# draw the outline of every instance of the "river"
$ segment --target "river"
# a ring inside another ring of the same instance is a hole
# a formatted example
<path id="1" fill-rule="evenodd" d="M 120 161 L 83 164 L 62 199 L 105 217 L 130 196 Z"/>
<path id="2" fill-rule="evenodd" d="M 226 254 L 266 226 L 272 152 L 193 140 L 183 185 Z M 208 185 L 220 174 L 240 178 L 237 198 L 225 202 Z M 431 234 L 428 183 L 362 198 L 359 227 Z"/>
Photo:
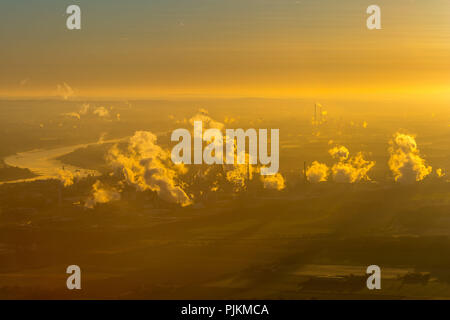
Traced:
<path id="1" fill-rule="evenodd" d="M 22 168 L 30 170 L 37 175 L 36 177 L 0 182 L 0 184 L 11 183 L 25 182 L 58 178 L 58 171 L 62 169 L 69 171 L 78 176 L 83 177 L 90 175 L 99 175 L 98 171 L 87 169 L 65 164 L 55 158 L 65 155 L 74 151 L 77 149 L 89 146 L 102 144 L 103 143 L 113 143 L 122 141 L 127 138 L 122 138 L 120 139 L 104 140 L 106 141 L 98 142 L 61 147 L 50 149 L 37 149 L 18 153 L 4 158 L 5 165 Z"/>

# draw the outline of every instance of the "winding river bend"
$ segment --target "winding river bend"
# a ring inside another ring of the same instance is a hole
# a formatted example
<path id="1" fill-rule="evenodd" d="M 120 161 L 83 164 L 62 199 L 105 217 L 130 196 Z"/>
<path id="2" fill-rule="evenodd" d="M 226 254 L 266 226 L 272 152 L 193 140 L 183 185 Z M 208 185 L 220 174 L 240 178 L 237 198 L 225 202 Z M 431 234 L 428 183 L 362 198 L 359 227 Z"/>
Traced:
<path id="1" fill-rule="evenodd" d="M 98 145 L 105 143 L 113 143 L 125 140 L 127 138 L 119 138 L 121 139 L 104 140 L 106 141 L 74 145 L 70 146 L 60 147 L 52 149 L 37 149 L 19 153 L 3 158 L 6 165 L 32 170 L 37 176 L 29 178 L 0 182 L 0 184 L 9 183 L 27 182 L 40 180 L 53 179 L 58 177 L 58 171 L 62 169 L 69 171 L 82 177 L 90 175 L 99 175 L 98 171 L 87 169 L 65 164 L 55 158 L 62 156 L 72 152 L 77 149 L 89 146 Z"/>

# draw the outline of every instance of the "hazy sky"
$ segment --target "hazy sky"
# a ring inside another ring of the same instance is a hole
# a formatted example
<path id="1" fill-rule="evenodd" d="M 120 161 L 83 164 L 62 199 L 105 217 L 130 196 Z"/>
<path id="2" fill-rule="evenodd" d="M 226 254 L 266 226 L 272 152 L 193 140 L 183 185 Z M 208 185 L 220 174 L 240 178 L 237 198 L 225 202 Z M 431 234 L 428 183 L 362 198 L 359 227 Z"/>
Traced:
<path id="1" fill-rule="evenodd" d="M 375 1 L 345 0 L 143 0 L 128 1 L 108 0 L 71 1 L 55 0 L 1 0 L 0 5 L 0 96 L 54 96 L 58 84 L 67 83 L 78 97 L 128 97 L 175 96 L 179 95 L 289 97 L 329 96 L 346 97 L 360 95 L 422 95 L 426 97 L 450 98 L 450 0 L 379 0 Z M 82 11 L 82 31 L 70 31 L 66 29 L 66 7 L 71 4 L 79 4 Z M 377 3 L 381 8 L 382 30 L 369 31 L 366 27 L 366 7 Z"/>

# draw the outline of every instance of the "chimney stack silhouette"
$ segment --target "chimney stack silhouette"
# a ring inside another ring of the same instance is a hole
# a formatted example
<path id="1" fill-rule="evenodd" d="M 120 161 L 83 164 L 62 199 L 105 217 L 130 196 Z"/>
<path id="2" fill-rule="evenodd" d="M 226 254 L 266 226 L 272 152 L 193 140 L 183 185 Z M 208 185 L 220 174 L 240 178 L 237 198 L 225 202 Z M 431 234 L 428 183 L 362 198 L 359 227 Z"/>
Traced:
<path id="1" fill-rule="evenodd" d="M 306 166 L 306 161 L 304 161 L 304 169 L 303 171 L 304 183 L 307 183 L 307 178 L 306 169 L 307 171 Z"/>

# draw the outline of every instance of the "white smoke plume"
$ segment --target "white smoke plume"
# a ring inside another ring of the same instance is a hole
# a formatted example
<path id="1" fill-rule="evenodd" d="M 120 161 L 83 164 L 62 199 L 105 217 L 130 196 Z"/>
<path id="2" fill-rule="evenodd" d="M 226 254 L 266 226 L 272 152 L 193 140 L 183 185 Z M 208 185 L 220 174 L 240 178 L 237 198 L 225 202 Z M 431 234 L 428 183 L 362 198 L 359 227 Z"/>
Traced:
<path id="1" fill-rule="evenodd" d="M 88 114 L 90 107 L 90 105 L 85 103 L 86 104 L 83 104 L 80 108 L 79 113 L 80 115 L 84 115 Z"/>
<path id="2" fill-rule="evenodd" d="M 266 189 L 279 190 L 279 191 L 283 190 L 286 186 L 284 177 L 279 173 L 278 173 L 274 175 L 260 176 L 263 183 L 264 188 Z"/>
<path id="3" fill-rule="evenodd" d="M 247 174 L 247 170 L 245 165 L 236 165 L 233 170 L 227 171 L 226 174 L 226 179 L 233 185 L 233 189 L 235 192 L 239 192 L 244 190 L 246 186 Z"/>
<path id="4" fill-rule="evenodd" d="M 102 106 L 96 107 L 92 107 L 88 104 L 84 103 L 80 108 L 78 112 L 72 112 L 64 113 L 61 115 L 68 117 L 74 118 L 78 120 L 80 120 L 82 116 L 96 115 L 97 116 L 101 118 L 108 118 L 110 117 L 110 113 L 108 109 Z M 120 118 L 120 114 L 116 114 L 116 118 L 119 122 Z"/>
<path id="5" fill-rule="evenodd" d="M 228 182 L 231 183 L 234 192 L 238 193 L 246 189 L 247 184 L 248 180 L 252 179 L 253 172 L 256 170 L 253 165 L 248 165 L 249 161 L 249 154 L 245 151 L 245 164 L 237 164 L 238 155 L 234 153 L 231 155 L 235 158 L 234 165 L 224 165 L 225 173 L 225 177 Z M 189 123 L 193 125 L 195 121 L 202 121 L 203 127 L 206 129 L 214 128 L 223 131 L 224 127 L 224 124 L 211 118 L 207 110 L 201 108 L 198 111 L 198 113 L 189 119 Z M 221 145 L 224 143 L 223 138 L 222 138 L 217 141 L 207 141 L 208 144 L 213 143 Z M 226 154 L 222 151 L 216 156 L 225 158 Z M 233 149 L 237 150 L 235 141 L 235 148 Z"/>
<path id="6" fill-rule="evenodd" d="M 195 120 L 196 121 L 202 121 L 203 123 L 204 128 L 213 128 L 221 130 L 224 128 L 224 124 L 220 122 L 213 120 L 209 115 L 207 110 L 201 108 L 196 115 L 189 119 L 189 122 L 193 125 Z"/>
<path id="7" fill-rule="evenodd" d="M 236 122 L 236 118 L 234 118 L 230 116 L 231 117 L 226 116 L 224 120 L 225 123 L 227 124 L 231 124 L 235 122 Z"/>
<path id="8" fill-rule="evenodd" d="M 105 107 L 101 106 L 94 109 L 96 110 L 93 111 L 93 115 L 94 114 L 102 118 L 107 117 L 109 117 L 109 112 Z"/>
<path id="9" fill-rule="evenodd" d="M 226 174 L 225 176 L 227 181 L 231 183 L 235 192 L 240 192 L 246 189 L 248 181 L 253 179 L 253 174 L 260 171 L 260 168 L 256 165 L 249 164 L 252 163 L 250 154 L 244 151 L 243 151 L 245 159 L 245 164 L 238 164 L 237 162 L 238 156 L 237 152 L 233 154 L 234 158 L 234 164 L 230 165 L 225 165 L 226 170 Z M 234 141 L 236 150 L 236 140 L 235 143 Z M 230 167 L 233 169 L 228 169 Z"/>
<path id="10" fill-rule="evenodd" d="M 339 161 L 343 161 L 348 159 L 349 155 L 349 150 L 344 146 L 336 146 L 329 150 L 329 154 L 335 159 L 338 159 Z"/>
<path id="11" fill-rule="evenodd" d="M 65 83 L 59 84 L 57 85 L 57 89 L 56 94 L 62 98 L 63 100 L 67 100 L 73 96 L 74 96 L 74 91 L 68 84 L 64 82 Z"/>
<path id="12" fill-rule="evenodd" d="M 332 170 L 333 181 L 341 183 L 353 183 L 361 181 L 369 181 L 371 180 L 368 173 L 376 163 L 373 161 L 368 161 L 364 159 L 363 155 L 360 151 L 357 155 L 347 160 L 342 160 L 332 166 L 331 172 Z"/>
<path id="13" fill-rule="evenodd" d="M 107 132 L 102 132 L 97 142 L 97 144 L 103 144 L 105 140 L 105 138 L 107 134 Z"/>
<path id="14" fill-rule="evenodd" d="M 150 190 L 155 192 L 164 200 L 184 206 L 190 205 L 191 201 L 183 189 L 177 184 L 176 180 L 179 174 L 185 172 L 185 167 L 181 165 L 173 165 L 170 159 L 170 153 L 166 150 L 162 149 L 156 142 L 157 138 L 153 133 L 145 131 L 138 131 L 130 138 L 126 151 L 121 151 L 116 145 L 109 150 L 108 159 L 112 166 L 123 175 L 126 183 L 135 187 L 140 191 Z"/>
<path id="15" fill-rule="evenodd" d="M 390 141 L 389 153 L 390 151 L 390 158 L 388 162 L 389 167 L 393 174 L 396 182 L 407 183 L 411 183 L 422 180 L 432 172 L 432 167 L 427 165 L 425 161 L 421 156 L 414 136 L 397 132 Z"/>
<path id="16" fill-rule="evenodd" d="M 189 122 L 193 126 L 195 121 L 202 121 L 203 129 L 217 129 L 222 131 L 222 136 L 216 140 L 212 140 L 206 141 L 208 145 L 215 144 L 222 147 L 215 151 L 220 153 L 214 155 L 218 158 L 223 158 L 224 164 L 227 156 L 226 152 L 230 152 L 229 156 L 234 158 L 234 164 L 221 165 L 223 170 L 220 176 L 224 178 L 224 182 L 228 182 L 231 186 L 233 191 L 237 193 L 247 190 L 247 185 L 253 178 L 254 173 L 259 172 L 261 168 L 254 164 L 249 164 L 255 161 L 251 161 L 249 153 L 245 151 L 238 155 L 236 151 L 238 142 L 234 141 L 234 150 L 226 148 L 223 151 L 224 139 L 225 136 L 224 131 L 225 127 L 224 123 L 215 120 L 211 118 L 207 110 L 203 109 L 199 109 L 195 115 L 185 122 Z M 262 176 L 261 179 L 265 188 L 272 189 L 281 190 L 285 188 L 285 182 L 283 176 L 280 174 L 269 176 Z M 211 177 L 210 190 L 215 191 L 219 190 L 219 181 Z M 229 124 L 237 120 L 233 118 L 226 117 L 225 122 Z M 215 171 L 210 171 L 208 167 L 203 173 L 197 176 L 208 175 L 208 172 L 213 172 L 218 173 Z M 237 159 L 243 156 L 245 160 L 243 164 L 238 164 Z M 170 118 L 174 121 L 174 116 Z"/>
<path id="17" fill-rule="evenodd" d="M 324 182 L 327 181 L 329 173 L 329 167 L 325 164 L 315 161 L 307 168 L 306 173 L 306 175 L 309 182 L 314 183 Z"/>
<path id="18" fill-rule="evenodd" d="M 71 112 L 67 113 L 63 113 L 62 115 L 70 118 L 74 118 L 78 120 L 80 120 L 80 114 L 79 114 L 75 112 Z"/>
<path id="19" fill-rule="evenodd" d="M 62 183 L 64 187 L 67 187 L 73 185 L 75 176 L 73 174 L 71 171 L 59 169 L 58 172 L 57 179 Z"/>
<path id="20" fill-rule="evenodd" d="M 116 189 L 104 186 L 98 179 L 93 185 L 92 188 L 92 193 L 91 197 L 89 197 L 85 203 L 85 207 L 88 208 L 92 209 L 94 208 L 96 204 L 101 203 L 109 203 L 108 202 L 120 200 L 121 197 L 119 192 Z"/>
<path id="21" fill-rule="evenodd" d="M 252 179 L 252 169 L 250 164 L 250 166 L 246 164 L 235 164 L 237 165 L 232 165 L 233 170 L 230 170 L 226 171 L 226 180 L 232 184 L 234 192 L 240 192 L 244 190 L 245 190 L 248 180 Z"/>

